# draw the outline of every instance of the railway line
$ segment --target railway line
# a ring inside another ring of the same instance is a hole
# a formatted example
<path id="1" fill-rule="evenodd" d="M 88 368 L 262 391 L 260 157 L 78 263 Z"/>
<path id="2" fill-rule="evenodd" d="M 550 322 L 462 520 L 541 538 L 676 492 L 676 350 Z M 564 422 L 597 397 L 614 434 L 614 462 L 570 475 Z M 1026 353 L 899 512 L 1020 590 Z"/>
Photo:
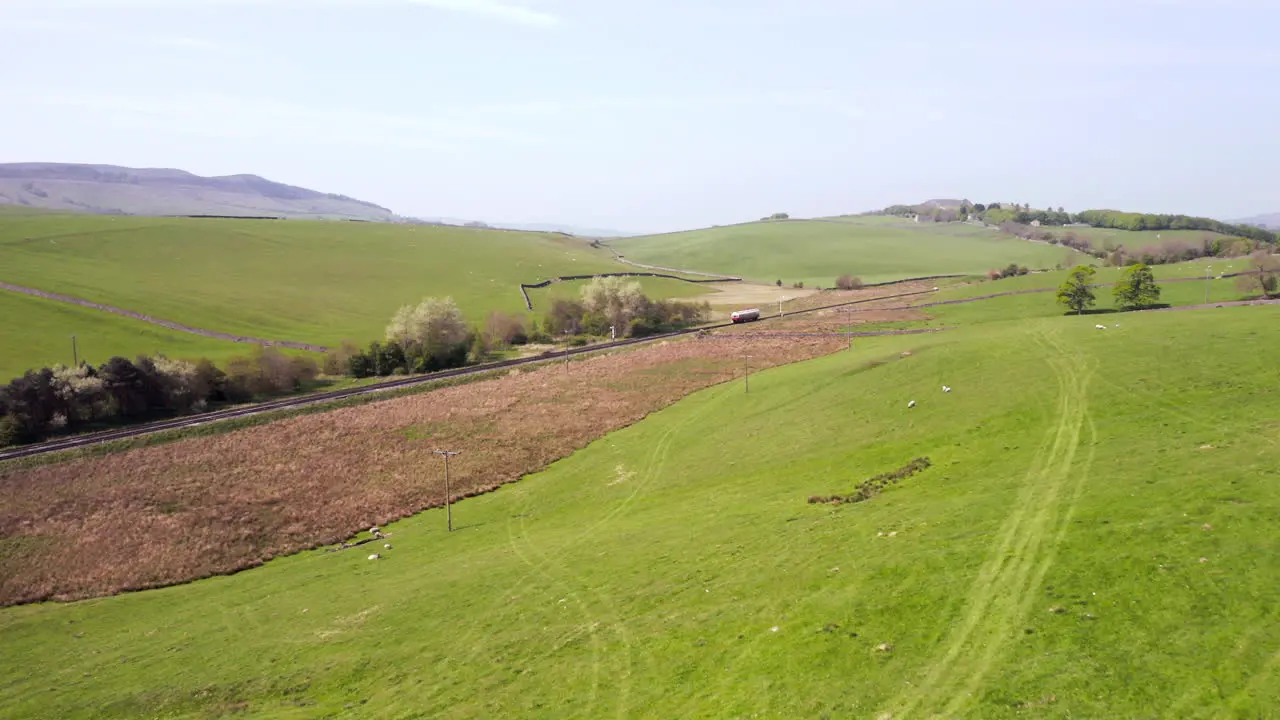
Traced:
<path id="1" fill-rule="evenodd" d="M 548 352 L 537 356 L 496 362 L 387 381 L 367 386 L 270 401 L 194 415 L 185 416 L 122 428 L 57 439 L 18 447 L 0 452 L 0 462 L 83 448 L 108 442 L 127 439 L 267 413 L 316 405 L 419 385 L 449 378 L 473 375 L 506 368 L 528 365 L 658 341 L 713 330 L 736 327 L 732 321 L 644 337 L 627 339 L 576 348 Z M 931 294 L 937 290 L 930 289 L 861 299 L 789 312 L 784 316 L 761 317 L 756 323 L 848 306 Z"/>

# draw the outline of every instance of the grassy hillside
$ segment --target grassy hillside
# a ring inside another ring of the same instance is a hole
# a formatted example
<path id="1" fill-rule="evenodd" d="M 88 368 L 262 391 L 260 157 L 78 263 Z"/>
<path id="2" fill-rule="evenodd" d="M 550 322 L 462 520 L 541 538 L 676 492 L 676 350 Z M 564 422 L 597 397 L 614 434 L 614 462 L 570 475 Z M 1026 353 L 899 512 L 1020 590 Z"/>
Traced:
<path id="1" fill-rule="evenodd" d="M 115 355 L 133 357 L 139 354 L 165 354 L 171 357 L 190 358 L 206 357 L 217 362 L 233 356 L 250 354 L 254 346 L 178 332 L 147 323 L 72 305 L 0 290 L 0 349 L 0 385 L 30 369 L 62 363 L 69 366 L 74 364 L 71 335 L 75 334 L 79 359 L 98 365 Z"/>
<path id="2" fill-rule="evenodd" d="M 494 309 L 518 312 L 524 308 L 517 284 L 559 275 L 626 270 L 607 251 L 589 248 L 583 241 L 558 235 L 422 226 L 330 222 L 165 219 L 87 216 L 0 216 L 0 280 L 96 301 L 201 328 L 258 337 L 333 345 L 347 338 L 364 341 L 379 337 L 396 308 L 429 295 L 452 295 L 469 318 L 479 321 Z"/>
<path id="3" fill-rule="evenodd" d="M 714 301 L 716 292 L 705 285 L 666 278 L 655 278 L 637 277 L 633 279 L 640 284 L 643 292 L 650 298 L 670 298 L 702 301 L 703 300 Z M 554 283 L 548 287 L 527 290 L 534 304 L 535 313 L 544 313 L 554 299 L 580 299 L 582 289 L 589 281 L 579 280 Z"/>
<path id="4" fill-rule="evenodd" d="M 977 304 L 939 310 L 958 329 L 929 336 L 866 339 L 853 351 L 757 374 L 747 395 L 736 382 L 699 393 L 520 482 L 454 507 L 455 533 L 445 533 L 443 512 L 428 512 L 391 527 L 393 549 L 302 553 L 235 576 L 85 603 L 14 608 L 0 612 L 0 715 L 77 717 L 318 716 L 355 710 L 365 716 L 498 717 L 884 717 L 1257 717 L 1280 703 L 1280 560 L 1272 522 L 1279 509 L 1280 426 L 1270 349 L 1280 340 L 1280 307 L 1124 314 L 1122 327 L 1098 332 L 1091 317 L 1004 318 L 963 319 Z M 807 504 L 808 496 L 842 491 L 924 455 L 933 466 L 867 502 L 837 507 Z M 20 538 L 0 550 L 22 552 Z"/>
<path id="5" fill-rule="evenodd" d="M 1008 237 L 996 231 L 965 224 L 919 224 L 886 217 L 850 217 L 837 219 L 756 223 L 611 241 L 611 245 L 631 261 L 693 270 L 729 273 L 768 283 L 780 278 L 789 285 L 797 281 L 830 288 L 841 273 L 861 276 L 865 282 L 881 282 L 913 277 L 948 274 L 978 274 L 1013 262 L 1035 268 L 1053 267 L 1063 262 L 1068 250 Z"/>
<path id="6" fill-rule="evenodd" d="M 1220 274 L 1242 272 L 1248 269 L 1250 262 L 1246 259 L 1211 258 L 1187 262 L 1152 266 L 1153 275 L 1158 282 L 1163 282 L 1166 290 L 1178 285 L 1183 292 L 1191 285 L 1202 293 L 1199 302 L 1204 302 L 1203 293 L 1206 282 L 1167 282 L 1173 280 L 1191 279 L 1202 280 L 1208 275 L 1213 278 L 1210 296 L 1210 300 L 1240 299 L 1235 289 L 1236 278 L 1216 279 Z M 938 299 L 951 299 L 965 297 L 972 297 L 1019 290 L 1058 288 L 1070 273 L 1066 269 L 1001 279 L 997 281 L 977 282 L 944 291 Z M 1113 267 L 1097 267 L 1093 283 L 1099 284 L 1114 283 L 1120 278 L 1123 268 Z M 1099 299 L 1111 297 L 1111 288 L 1098 288 L 1096 292 Z"/>

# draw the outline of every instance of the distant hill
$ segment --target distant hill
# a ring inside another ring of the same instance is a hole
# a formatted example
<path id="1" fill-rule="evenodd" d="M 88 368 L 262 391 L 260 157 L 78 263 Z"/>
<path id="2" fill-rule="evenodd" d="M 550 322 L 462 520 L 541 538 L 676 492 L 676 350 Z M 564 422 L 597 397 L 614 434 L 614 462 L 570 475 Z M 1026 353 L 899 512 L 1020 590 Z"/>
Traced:
<path id="1" fill-rule="evenodd" d="M 434 224 L 477 227 L 536 232 L 547 232 L 562 233 L 580 237 L 597 238 L 617 238 L 633 236 L 637 234 L 615 230 L 583 227 L 571 225 L 551 223 L 515 223 L 478 221 L 449 217 L 432 217 L 430 218 L 414 218 L 419 221 Z"/>
<path id="2" fill-rule="evenodd" d="M 203 177 L 175 169 L 137 169 L 114 166 L 47 163 L 0 164 L 0 205 L 105 214 L 138 215 L 196 215 L 261 216 L 366 220 L 391 220 L 395 217 L 389 209 L 341 195 L 324 193 L 270 181 L 254 175 Z"/>
<path id="3" fill-rule="evenodd" d="M 1233 224 L 1243 224 L 1259 226 L 1274 230 L 1280 229 L 1280 212 L 1260 215 L 1233 221 Z"/>

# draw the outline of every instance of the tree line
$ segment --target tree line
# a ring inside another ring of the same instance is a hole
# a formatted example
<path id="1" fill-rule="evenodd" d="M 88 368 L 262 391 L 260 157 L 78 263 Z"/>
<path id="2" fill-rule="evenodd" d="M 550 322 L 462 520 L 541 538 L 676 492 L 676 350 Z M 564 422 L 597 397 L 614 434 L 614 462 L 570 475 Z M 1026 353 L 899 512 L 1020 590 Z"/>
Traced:
<path id="1" fill-rule="evenodd" d="M 0 389 L 0 446 L 39 441 L 59 432 L 70 432 L 95 424 L 133 423 L 161 416 L 204 410 L 210 403 L 234 403 L 295 392 L 318 375 L 317 363 L 310 358 L 285 356 L 273 348 L 262 348 L 251 356 L 232 358 L 222 370 L 205 358 L 194 362 L 158 356 L 141 356 L 133 360 L 117 356 L 96 367 L 85 362 L 76 367 L 57 365 L 29 371 Z"/>
<path id="2" fill-rule="evenodd" d="M 1258 248 L 1260 244 L 1277 245 L 1280 241 L 1280 235 L 1270 230 L 1249 225 L 1236 225 L 1208 218 L 1174 214 L 1135 213 L 1110 210 L 1088 210 L 1076 213 L 1068 212 L 1062 207 L 1035 210 L 1026 204 L 974 203 L 964 200 L 958 208 L 943 208 L 918 205 L 892 205 L 879 213 L 939 222 L 964 221 L 973 217 L 1018 237 L 1056 242 L 1100 258 L 1114 252 L 1117 248 L 1096 249 L 1088 240 L 1069 233 L 1060 237 L 1036 227 L 1060 227 L 1075 224 L 1099 228 L 1132 231 L 1155 230 L 1200 230 L 1226 237 L 1208 237 L 1199 244 L 1173 241 L 1163 246 L 1149 246 L 1137 251 L 1127 251 L 1127 257 L 1150 264 L 1181 261 L 1169 259 L 1181 254 L 1181 259 L 1245 254 Z M 1197 248 L 1200 254 L 1187 257 L 1188 251 Z"/>
<path id="3" fill-rule="evenodd" d="M 207 359 L 188 361 L 159 356 L 115 357 L 96 367 L 84 362 L 75 368 L 58 365 L 30 371 L 0 388 L 0 446 L 40 441 L 56 433 L 72 432 L 95 425 L 127 423 L 204 410 L 213 404 L 245 402 L 300 391 L 321 373 L 314 358 L 286 355 L 272 348 L 261 348 L 250 356 L 231 358 L 222 369 Z M 556 300 L 542 322 L 493 311 L 480 328 L 469 325 L 452 298 L 431 298 L 400 308 L 387 324 L 383 340 L 371 342 L 364 350 L 349 341 L 323 356 L 324 375 L 361 378 L 429 372 L 485 361 L 495 351 L 533 342 L 548 343 L 560 340 L 583 346 L 593 337 L 641 337 L 706 322 L 710 315 L 710 304 L 648 299 L 638 282 L 619 277 L 594 278 L 575 300 Z"/>

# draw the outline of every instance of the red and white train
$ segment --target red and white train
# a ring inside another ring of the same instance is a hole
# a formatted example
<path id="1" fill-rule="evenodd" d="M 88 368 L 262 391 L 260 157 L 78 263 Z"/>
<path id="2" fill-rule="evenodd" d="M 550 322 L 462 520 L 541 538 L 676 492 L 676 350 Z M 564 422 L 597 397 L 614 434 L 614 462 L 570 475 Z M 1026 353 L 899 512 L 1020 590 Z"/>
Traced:
<path id="1" fill-rule="evenodd" d="M 733 312 L 731 315 L 731 319 L 733 323 L 743 323 L 758 320 L 760 319 L 760 313 L 759 309 L 749 309 Z"/>

